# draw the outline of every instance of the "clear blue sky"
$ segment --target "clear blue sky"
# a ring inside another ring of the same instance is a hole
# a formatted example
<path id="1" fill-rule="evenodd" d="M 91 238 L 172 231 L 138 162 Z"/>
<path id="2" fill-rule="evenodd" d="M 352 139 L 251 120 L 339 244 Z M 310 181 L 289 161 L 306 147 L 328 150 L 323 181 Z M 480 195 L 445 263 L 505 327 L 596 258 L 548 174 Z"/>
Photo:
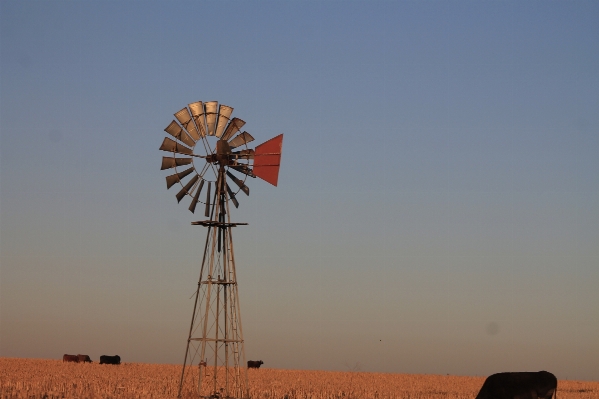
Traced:
<path id="1" fill-rule="evenodd" d="M 285 138 L 279 187 L 252 179 L 250 198 L 243 198 L 233 218 L 250 226 L 236 229 L 235 244 L 247 357 L 277 368 L 485 375 L 500 371 L 551 370 L 561 379 L 599 379 L 599 60 L 599 3 L 595 1 L 402 1 L 384 2 L 286 1 L 270 2 L 0 1 L 0 356 L 59 358 L 65 353 L 119 354 L 125 362 L 182 363 L 205 230 L 189 223 L 197 219 L 165 187 L 159 147 L 172 114 L 190 102 L 215 100 L 231 106 L 258 143 L 284 132 Z"/>

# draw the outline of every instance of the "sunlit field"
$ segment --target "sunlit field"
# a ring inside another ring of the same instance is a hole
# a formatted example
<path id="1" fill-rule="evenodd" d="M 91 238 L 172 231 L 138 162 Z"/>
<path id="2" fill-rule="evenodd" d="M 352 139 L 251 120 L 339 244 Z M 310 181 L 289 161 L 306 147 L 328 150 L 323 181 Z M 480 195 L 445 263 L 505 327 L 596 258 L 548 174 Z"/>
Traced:
<path id="1" fill-rule="evenodd" d="M 0 398 L 176 398 L 181 368 L 177 365 L 126 363 L 117 366 L 79 363 L 64 363 L 60 360 L 0 358 Z M 330 399 L 362 398 L 366 399 L 401 398 L 417 399 L 422 398 L 474 398 L 485 378 L 480 377 L 394 374 L 358 372 L 336 372 L 265 369 L 249 370 L 250 394 L 252 398 L 287 399 Z M 564 381 L 559 379 L 557 397 L 561 399 L 599 399 L 599 382 Z"/>

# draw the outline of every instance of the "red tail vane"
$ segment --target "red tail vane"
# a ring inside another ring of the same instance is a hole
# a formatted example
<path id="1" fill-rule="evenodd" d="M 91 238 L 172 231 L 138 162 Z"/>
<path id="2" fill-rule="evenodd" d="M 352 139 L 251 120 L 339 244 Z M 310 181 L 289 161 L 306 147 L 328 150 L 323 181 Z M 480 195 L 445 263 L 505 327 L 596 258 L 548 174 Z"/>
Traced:
<path id="1" fill-rule="evenodd" d="M 256 147 L 255 150 L 253 168 L 253 174 L 258 177 L 275 186 L 277 186 L 280 164 L 282 150 L 283 134 L 281 134 L 273 138 Z"/>

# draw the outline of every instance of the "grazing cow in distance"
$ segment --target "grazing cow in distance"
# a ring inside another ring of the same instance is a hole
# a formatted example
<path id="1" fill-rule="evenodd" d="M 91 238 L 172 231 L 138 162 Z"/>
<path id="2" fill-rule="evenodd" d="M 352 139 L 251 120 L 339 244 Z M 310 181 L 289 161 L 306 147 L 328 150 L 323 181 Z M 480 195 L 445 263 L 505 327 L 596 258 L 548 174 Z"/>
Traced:
<path id="1" fill-rule="evenodd" d="M 74 362 L 78 363 L 79 361 L 79 357 L 76 355 L 72 355 L 64 354 L 63 357 L 63 362 Z"/>
<path id="2" fill-rule="evenodd" d="M 538 372 L 508 372 L 493 374 L 486 379 L 475 399 L 551 399 L 557 389 L 557 379 L 553 374 L 546 371 L 540 371 Z"/>
<path id="3" fill-rule="evenodd" d="M 78 357 L 78 361 L 83 363 L 87 362 L 92 363 L 92 361 L 88 355 L 84 355 L 78 354 L 77 357 Z"/>
<path id="4" fill-rule="evenodd" d="M 100 364 L 110 364 L 119 365 L 120 363 L 120 356 L 117 355 L 113 356 L 103 355 L 101 356 L 100 357 Z"/>
<path id="5" fill-rule="evenodd" d="M 260 367 L 263 363 L 263 361 L 251 361 L 251 360 L 247 362 L 247 365 L 248 369 L 251 368 L 259 369 Z"/>

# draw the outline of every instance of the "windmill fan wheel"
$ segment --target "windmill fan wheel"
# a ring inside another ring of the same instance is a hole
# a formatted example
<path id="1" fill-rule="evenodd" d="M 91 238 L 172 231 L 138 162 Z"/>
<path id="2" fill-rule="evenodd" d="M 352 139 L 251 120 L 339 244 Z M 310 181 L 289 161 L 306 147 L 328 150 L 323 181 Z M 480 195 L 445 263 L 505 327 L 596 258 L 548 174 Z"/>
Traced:
<path id="1" fill-rule="evenodd" d="M 213 199 L 219 174 L 225 176 L 225 184 L 228 200 L 238 207 L 237 194 L 241 191 L 248 196 L 250 191 L 246 183 L 248 177 L 258 177 L 276 186 L 278 179 L 282 146 L 283 133 L 252 149 L 247 145 L 255 140 L 247 131 L 239 132 L 246 122 L 238 118 L 231 118 L 233 108 L 215 101 L 203 102 L 199 101 L 190 104 L 174 114 L 175 118 L 164 130 L 172 137 L 165 137 L 159 150 L 171 153 L 163 157 L 161 169 L 174 169 L 175 173 L 166 177 L 167 189 L 177 184 L 181 187 L 176 196 L 178 202 L 188 195 L 192 198 L 189 209 L 194 214 L 198 203 L 205 204 L 205 215 L 209 216 L 210 205 L 214 203 Z"/>

